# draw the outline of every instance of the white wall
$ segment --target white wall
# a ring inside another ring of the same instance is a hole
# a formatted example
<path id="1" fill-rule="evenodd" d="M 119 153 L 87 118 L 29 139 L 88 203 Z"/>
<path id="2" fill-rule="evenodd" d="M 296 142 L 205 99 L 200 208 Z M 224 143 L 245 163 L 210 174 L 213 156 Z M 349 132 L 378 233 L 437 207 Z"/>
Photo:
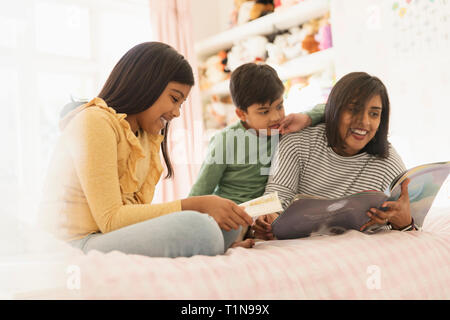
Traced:
<path id="1" fill-rule="evenodd" d="M 390 139 L 408 167 L 435 161 L 450 161 L 450 3 L 443 1 L 415 0 L 409 3 L 401 0 L 331 0 L 331 11 L 333 39 L 336 50 L 336 70 L 338 78 L 352 71 L 365 71 L 380 78 L 387 86 L 391 103 Z"/>
<path id="2" fill-rule="evenodd" d="M 352 71 L 365 71 L 380 78 L 387 86 L 391 102 L 391 114 L 390 139 L 402 157 L 408 168 L 419 164 L 438 161 L 450 161 L 450 84 L 450 2 L 442 0 L 417 0 L 413 1 L 399 0 L 330 0 L 333 40 L 336 51 L 336 72 L 338 78 Z M 227 29 L 230 14 L 233 8 L 233 0 L 191 0 L 194 23 L 194 40 L 198 41 Z"/>
<path id="3" fill-rule="evenodd" d="M 415 0 L 408 3 L 404 0 L 331 0 L 331 11 L 333 42 L 336 52 L 336 67 L 337 79 L 351 71 L 365 71 L 380 78 L 387 87 L 391 102 L 390 135 L 389 139 L 401 156 L 407 168 L 422 164 L 441 161 L 450 161 L 450 3 L 446 1 Z M 450 206 L 450 176 L 434 200 L 433 208 Z"/>
<path id="4" fill-rule="evenodd" d="M 337 79 L 351 71 L 365 71 L 380 78 L 387 87 L 391 103 L 390 132 L 390 140 L 401 156 L 407 168 L 426 163 L 450 160 L 450 1 L 444 0 L 330 0 L 333 43 L 335 50 L 335 66 Z M 227 29 L 229 15 L 233 7 L 232 0 L 191 0 L 194 20 L 194 39 L 198 41 Z M 450 181 L 448 179 L 435 202 L 450 204 Z"/>
<path id="5" fill-rule="evenodd" d="M 191 0 L 191 6 L 193 21 L 194 41 L 199 41 L 225 30 L 228 29 L 229 18 L 234 6 L 234 0 Z"/>

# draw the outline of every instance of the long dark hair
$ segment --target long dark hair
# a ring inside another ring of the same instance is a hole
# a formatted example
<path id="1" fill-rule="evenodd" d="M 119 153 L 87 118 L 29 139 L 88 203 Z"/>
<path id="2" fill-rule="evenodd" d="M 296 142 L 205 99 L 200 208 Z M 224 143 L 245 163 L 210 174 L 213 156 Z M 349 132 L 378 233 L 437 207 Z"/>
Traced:
<path id="1" fill-rule="evenodd" d="M 383 158 L 389 157 L 389 143 L 387 138 L 388 134 L 390 106 L 387 90 L 381 80 L 364 72 L 353 72 L 346 75 L 339 80 L 332 89 L 327 101 L 325 109 L 326 134 L 329 146 L 341 148 L 343 146 L 343 142 L 339 134 L 339 122 L 341 110 L 351 103 L 356 103 L 357 107 L 355 111 L 359 111 L 366 103 L 370 99 L 375 95 L 379 95 L 382 103 L 382 109 L 380 123 L 379 127 L 375 135 L 361 151 Z"/>
<path id="2" fill-rule="evenodd" d="M 158 42 L 146 42 L 135 46 L 128 51 L 118 62 L 113 69 L 98 96 L 104 100 L 108 106 L 114 109 L 119 113 L 124 113 L 128 115 L 136 114 L 141 112 L 152 106 L 160 96 L 168 84 L 172 81 L 188 85 L 193 86 L 195 82 L 191 66 L 183 56 L 170 46 L 164 43 Z M 173 177 L 173 170 L 167 149 L 167 144 L 169 124 L 167 123 L 160 133 L 165 136 L 160 148 L 168 171 L 166 178 Z"/>

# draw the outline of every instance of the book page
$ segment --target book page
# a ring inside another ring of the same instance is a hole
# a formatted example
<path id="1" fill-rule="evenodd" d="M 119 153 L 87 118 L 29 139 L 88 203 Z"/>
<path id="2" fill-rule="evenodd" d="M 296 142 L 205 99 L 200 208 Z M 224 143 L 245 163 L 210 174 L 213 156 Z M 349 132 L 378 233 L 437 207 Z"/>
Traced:
<path id="1" fill-rule="evenodd" d="M 273 193 L 269 194 L 249 201 L 241 204 L 239 206 L 243 207 L 247 214 L 254 218 L 259 216 L 283 211 L 280 200 L 279 200 L 277 191 Z"/>
<path id="2" fill-rule="evenodd" d="M 432 205 L 433 201 L 450 172 L 450 162 L 445 163 L 437 163 L 415 167 L 411 169 L 398 180 L 391 192 L 391 195 L 388 200 L 391 201 L 395 201 L 401 196 L 401 183 L 407 178 L 411 179 L 408 185 L 408 192 L 412 217 L 413 217 L 416 225 L 421 227 L 428 212 Z"/>
<path id="3" fill-rule="evenodd" d="M 308 237 L 312 234 L 316 235 L 321 234 L 338 234 L 350 229 L 357 230 L 370 220 L 366 212 L 371 208 L 377 208 L 387 199 L 387 195 L 379 191 L 373 191 L 369 192 L 362 192 L 344 197 L 333 199 L 319 199 L 307 198 L 299 199 L 291 204 L 272 224 L 273 235 L 280 240 Z"/>

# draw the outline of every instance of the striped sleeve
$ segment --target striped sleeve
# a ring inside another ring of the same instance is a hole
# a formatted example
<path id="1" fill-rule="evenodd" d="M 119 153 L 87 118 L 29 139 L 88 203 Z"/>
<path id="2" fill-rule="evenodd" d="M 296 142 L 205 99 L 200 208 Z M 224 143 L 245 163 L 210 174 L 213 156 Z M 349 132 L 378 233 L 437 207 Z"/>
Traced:
<path id="1" fill-rule="evenodd" d="M 389 156 L 387 160 L 385 180 L 386 185 L 389 186 L 397 176 L 405 172 L 406 168 L 400 156 L 392 145 L 390 145 L 389 148 Z"/>
<path id="2" fill-rule="evenodd" d="M 300 174 L 300 166 L 301 162 L 300 155 L 298 148 L 298 133 L 294 133 L 286 135 L 282 138 L 272 161 L 271 172 L 268 182 L 266 186 L 265 194 L 271 193 L 277 191 L 283 208 L 285 210 L 297 193 Z"/>

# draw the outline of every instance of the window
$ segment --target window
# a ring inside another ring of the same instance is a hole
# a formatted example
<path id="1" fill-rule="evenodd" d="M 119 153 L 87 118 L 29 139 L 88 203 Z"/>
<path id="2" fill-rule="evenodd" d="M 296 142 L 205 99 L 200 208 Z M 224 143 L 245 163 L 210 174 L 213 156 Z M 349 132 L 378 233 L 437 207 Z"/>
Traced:
<path id="1" fill-rule="evenodd" d="M 151 41 L 150 16 L 147 0 L 22 0 L 20 1 L 1 1 L 0 6 L 0 99 L 1 108 L 0 129 L 5 142 L 0 161 L 0 199 L 2 203 L 1 212 L 18 217 L 22 222 L 35 223 L 37 209 L 48 163 L 58 134 L 59 115 L 63 106 L 73 98 L 91 99 L 98 93 L 114 65 L 123 54 L 134 45 L 146 41 Z"/>

